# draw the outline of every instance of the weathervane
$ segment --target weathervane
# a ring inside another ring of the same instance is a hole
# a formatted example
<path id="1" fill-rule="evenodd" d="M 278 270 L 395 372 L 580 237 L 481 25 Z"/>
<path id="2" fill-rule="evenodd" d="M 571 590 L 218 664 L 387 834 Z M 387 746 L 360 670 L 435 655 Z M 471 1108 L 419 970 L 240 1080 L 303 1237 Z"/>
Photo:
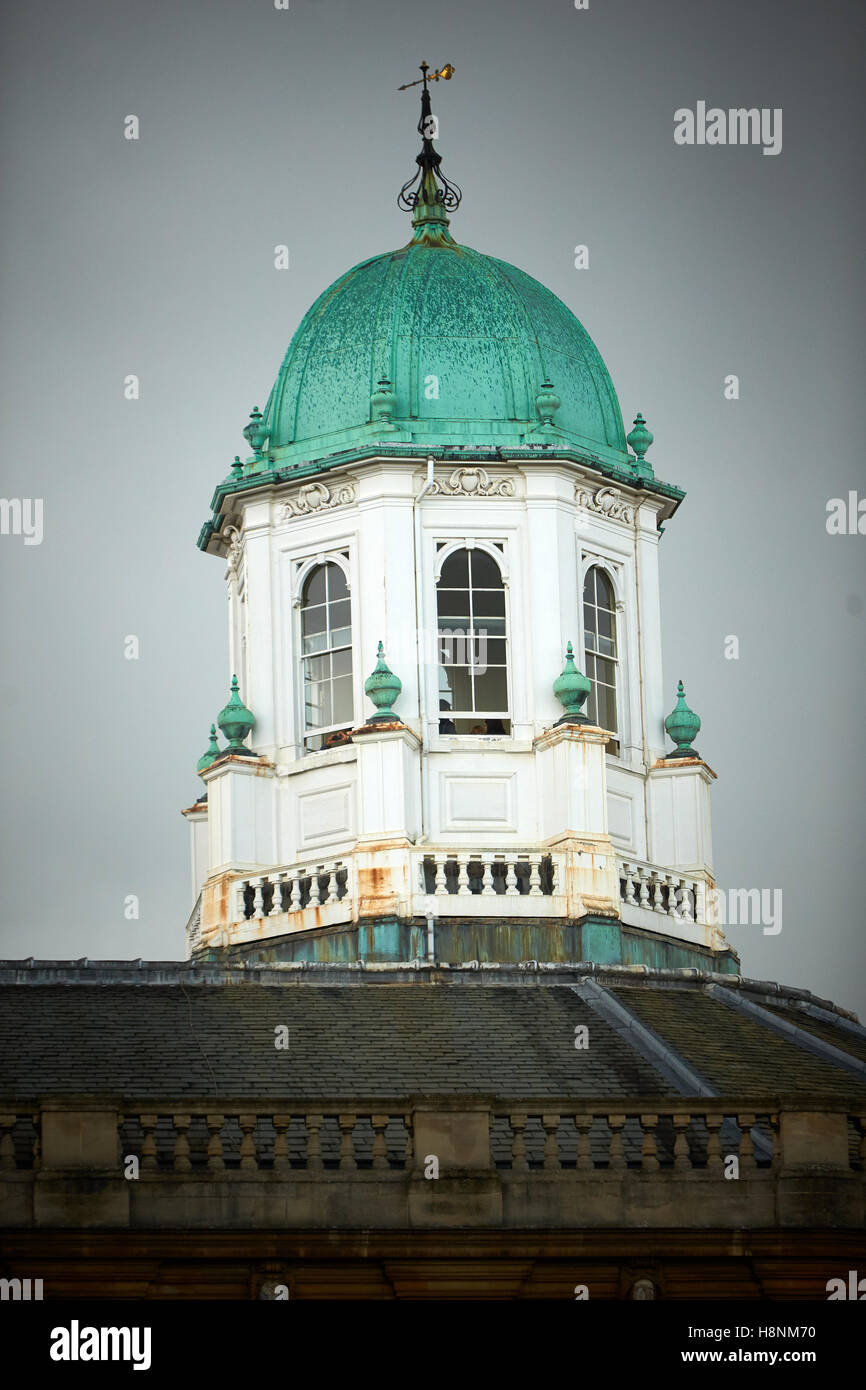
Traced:
<path id="1" fill-rule="evenodd" d="M 453 211 L 459 206 L 462 196 L 459 187 L 448 182 L 441 170 L 441 157 L 434 148 L 432 141 L 438 137 L 438 123 L 436 117 L 432 115 L 428 81 L 450 80 L 455 70 L 450 63 L 432 73 L 425 61 L 419 66 L 423 77 L 398 88 L 401 92 L 417 85 L 422 85 L 421 104 L 421 115 L 417 128 L 422 138 L 422 150 L 416 158 L 418 172 L 403 186 L 397 200 L 399 208 L 413 212 L 419 203 L 439 205 L 448 211 Z"/>

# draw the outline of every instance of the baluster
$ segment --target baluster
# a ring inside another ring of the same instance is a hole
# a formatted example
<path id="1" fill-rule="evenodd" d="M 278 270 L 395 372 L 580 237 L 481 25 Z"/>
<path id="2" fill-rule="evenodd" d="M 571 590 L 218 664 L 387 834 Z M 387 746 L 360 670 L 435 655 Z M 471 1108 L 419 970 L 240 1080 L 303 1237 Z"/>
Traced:
<path id="1" fill-rule="evenodd" d="M 302 897 L 301 880 L 300 874 L 296 872 L 292 876 L 292 883 L 289 908 L 290 912 L 295 912 L 300 910 Z"/>
<path id="2" fill-rule="evenodd" d="M 720 1131 L 723 1121 L 723 1115 L 709 1113 L 704 1116 L 708 1132 L 707 1153 L 707 1171 L 714 1176 L 718 1176 L 722 1173 L 724 1166 L 724 1161 L 721 1151 Z"/>
<path id="3" fill-rule="evenodd" d="M 250 886 L 248 880 L 244 880 L 239 882 L 236 886 L 235 906 L 234 921 L 240 922 L 246 920 L 246 906 L 245 897 L 246 889 Z"/>
<path id="4" fill-rule="evenodd" d="M 263 877 L 258 877 L 250 880 L 250 884 L 254 887 L 253 914 L 253 919 L 261 919 L 264 917 L 263 906 Z"/>
<path id="5" fill-rule="evenodd" d="M 550 856 L 548 860 L 550 867 L 550 883 L 549 894 L 552 895 L 560 892 L 560 881 L 559 860 L 554 856 Z"/>
<path id="6" fill-rule="evenodd" d="M 413 1114 L 406 1114 L 403 1118 L 406 1131 L 406 1152 L 405 1161 L 407 1169 L 411 1167 L 414 1154 L 414 1137 Z"/>
<path id="7" fill-rule="evenodd" d="M 653 903 L 654 911 L 661 914 L 666 915 L 666 909 L 664 905 L 662 889 L 664 881 L 664 876 L 659 874 L 655 871 L 651 871 L 653 887 Z"/>
<path id="8" fill-rule="evenodd" d="M 209 1137 L 207 1148 L 207 1167 L 210 1172 L 222 1172 L 225 1168 L 225 1163 L 223 1155 L 222 1128 L 225 1117 L 221 1114 L 207 1114 L 205 1118 Z"/>
<path id="9" fill-rule="evenodd" d="M 374 1133 L 372 1156 L 372 1169 L 385 1170 L 389 1168 L 385 1135 L 385 1131 L 389 1119 L 387 1115 L 371 1115 L 371 1122 Z"/>
<path id="10" fill-rule="evenodd" d="M 321 1151 L 320 1132 L 324 1118 L 322 1114 L 309 1114 L 304 1117 L 307 1132 L 306 1167 L 308 1171 L 319 1172 L 323 1170 L 323 1162 Z"/>
<path id="11" fill-rule="evenodd" d="M 458 885 L 457 889 L 458 895 L 465 896 L 470 894 L 468 868 L 469 856 L 468 852 L 458 852 L 456 856 L 458 864 Z"/>
<path id="12" fill-rule="evenodd" d="M 578 1137 L 576 1160 L 576 1167 L 577 1171 L 585 1172 L 594 1170 L 594 1165 L 590 1137 L 590 1131 L 592 1126 L 593 1118 L 590 1114 L 575 1114 L 573 1121 Z"/>
<path id="13" fill-rule="evenodd" d="M 158 1168 L 157 1149 L 155 1135 L 158 1119 L 157 1114 L 141 1114 L 139 1120 L 143 1135 L 141 1150 L 141 1169 L 146 1170 L 154 1170 Z"/>
<path id="14" fill-rule="evenodd" d="M 328 891 L 327 903 L 333 903 L 339 902 L 338 880 L 336 867 L 329 872 Z"/>
<path id="15" fill-rule="evenodd" d="M 673 1115 L 673 1123 L 675 1131 L 674 1156 L 674 1169 L 678 1171 L 691 1170 L 692 1165 L 687 1136 L 686 1132 L 691 1121 L 691 1117 L 688 1113 L 678 1112 Z"/>
<path id="16" fill-rule="evenodd" d="M 447 896 L 448 890 L 446 875 L 446 869 L 447 855 L 444 853 L 436 853 L 434 856 L 435 870 L 434 895 L 439 896 Z"/>
<path id="17" fill-rule="evenodd" d="M 529 896 L 542 896 L 540 869 L 542 856 L 539 854 L 530 854 L 528 858 L 530 866 L 529 891 Z"/>
<path id="18" fill-rule="evenodd" d="M 174 1114 L 172 1118 L 176 1134 L 173 1158 L 173 1167 L 175 1171 L 187 1172 L 191 1170 L 190 1149 L 187 1134 L 191 1121 L 191 1116 L 187 1114 Z"/>
<path id="19" fill-rule="evenodd" d="M 623 1143 L 622 1133 L 627 1117 L 623 1114 L 613 1114 L 607 1116 L 607 1122 L 611 1132 L 611 1136 L 609 1152 L 609 1169 L 614 1170 L 624 1170 L 626 1166 Z"/>
<path id="20" fill-rule="evenodd" d="M 270 881 L 273 887 L 272 906 L 268 915 L 270 916 L 281 915 L 283 910 L 281 888 L 282 883 L 281 874 L 270 875 Z"/>
<path id="21" fill-rule="evenodd" d="M 695 921 L 702 924 L 709 924 L 707 888 L 707 884 L 702 880 L 698 880 L 695 884 Z"/>
<path id="22" fill-rule="evenodd" d="M 240 1149 L 240 1170 L 245 1171 L 257 1171 L 258 1165 L 255 1143 L 253 1136 L 257 1118 L 255 1114 L 240 1114 L 237 1119 L 242 1133 L 242 1139 Z"/>
<path id="23" fill-rule="evenodd" d="M 0 1115 L 0 1131 L 2 1131 L 2 1138 L 0 1138 L 0 1170 L 11 1171 L 16 1168 L 16 1163 L 13 1132 L 17 1117 L 13 1114 Z"/>
<path id="24" fill-rule="evenodd" d="M 756 1116 L 752 1114 L 737 1114 L 737 1124 L 741 1131 L 739 1150 L 739 1165 L 741 1172 L 745 1169 L 749 1171 L 755 1168 L 754 1146 L 751 1134 L 751 1127 L 755 1124 Z"/>
<path id="25" fill-rule="evenodd" d="M 505 892 L 506 896 L 519 896 L 518 881 L 516 871 L 516 862 L 509 857 L 506 863 L 506 887 Z"/>
<path id="26" fill-rule="evenodd" d="M 318 867 L 311 872 L 308 907 L 313 908 L 320 906 L 320 895 L 319 872 Z"/>
<path id="27" fill-rule="evenodd" d="M 691 903 L 692 893 L 694 889 L 694 884 L 687 880 L 682 880 L 683 884 L 683 889 L 680 907 L 681 914 L 683 921 L 691 924 L 694 920 Z"/>
<path id="28" fill-rule="evenodd" d="M 513 1171 L 528 1171 L 528 1164 L 526 1153 L 525 1137 L 524 1133 L 528 1117 L 523 1112 L 509 1115 L 509 1121 L 513 1134 L 511 1150 Z"/>
<path id="29" fill-rule="evenodd" d="M 682 881 L 678 876 L 672 875 L 666 875 L 668 886 L 668 915 L 676 920 L 680 920 L 680 915 L 677 897 L 680 885 Z"/>
<path id="30" fill-rule="evenodd" d="M 339 1163 L 340 1170 L 353 1170 L 357 1168 L 357 1163 L 354 1153 L 354 1129 L 356 1121 L 356 1114 L 339 1114 L 338 1122 L 341 1133 L 341 1139 Z"/>
<path id="31" fill-rule="evenodd" d="M 482 887 L 482 896 L 495 896 L 495 891 L 492 867 L 492 855 L 488 852 L 484 852 L 481 857 L 483 866 Z"/>
<path id="32" fill-rule="evenodd" d="M 621 880 L 624 876 L 625 886 L 625 902 L 629 905 L 637 905 L 637 901 L 635 894 L 634 876 L 630 865 L 624 864 L 620 874 Z"/>
<path id="33" fill-rule="evenodd" d="M 655 1134 L 658 1124 L 658 1114 L 642 1114 L 639 1119 L 643 1132 L 643 1138 L 641 1148 L 641 1166 L 643 1171 L 648 1172 L 658 1171 L 660 1166 L 657 1154 L 657 1146 Z"/>
<path id="34" fill-rule="evenodd" d="M 274 1150 L 274 1161 L 273 1165 L 275 1171 L 285 1172 L 290 1169 L 290 1162 L 288 1144 L 288 1131 L 292 1118 L 291 1114 L 280 1113 L 273 1115 L 272 1119 L 275 1131 Z"/>
<path id="35" fill-rule="evenodd" d="M 545 1171 L 555 1171 L 561 1169 L 557 1133 L 561 1117 L 557 1114 L 542 1114 L 541 1118 L 546 1137 L 545 1136 L 543 1167 Z"/>
<path id="36" fill-rule="evenodd" d="M 639 906 L 645 909 L 649 910 L 650 906 L 650 899 L 648 878 L 646 870 L 642 867 L 638 867 L 639 887 Z"/>

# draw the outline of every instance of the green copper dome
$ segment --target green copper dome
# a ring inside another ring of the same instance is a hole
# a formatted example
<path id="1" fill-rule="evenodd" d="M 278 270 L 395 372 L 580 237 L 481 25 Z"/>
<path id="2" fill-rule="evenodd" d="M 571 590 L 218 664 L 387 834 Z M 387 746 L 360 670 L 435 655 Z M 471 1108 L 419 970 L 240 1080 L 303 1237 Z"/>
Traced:
<path id="1" fill-rule="evenodd" d="M 338 279 L 313 303 L 291 342 L 265 410 L 266 452 L 280 464 L 309 460 L 376 439 L 438 448 L 447 443 L 516 446 L 567 441 L 592 450 L 627 452 L 620 407 L 609 375 L 592 339 L 564 303 L 530 275 L 505 262 L 453 242 L 444 216 L 433 235 L 423 227 L 406 247 L 362 262 Z"/>

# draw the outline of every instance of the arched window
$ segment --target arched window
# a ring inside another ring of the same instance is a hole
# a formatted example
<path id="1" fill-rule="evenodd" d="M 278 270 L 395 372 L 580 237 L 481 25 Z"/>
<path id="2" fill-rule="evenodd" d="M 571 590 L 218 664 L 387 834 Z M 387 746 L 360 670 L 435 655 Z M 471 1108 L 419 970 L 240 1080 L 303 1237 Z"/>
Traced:
<path id="1" fill-rule="evenodd" d="M 584 619 L 586 674 L 591 683 L 591 691 L 587 701 L 586 712 L 591 721 L 616 734 L 618 730 L 617 717 L 617 642 L 615 598 L 612 583 L 602 567 L 594 566 L 587 571 L 584 586 Z M 618 739 L 612 739 L 607 746 L 609 752 L 619 752 Z"/>
<path id="2" fill-rule="evenodd" d="M 300 613 L 301 657 L 303 694 L 304 750 L 313 751 L 345 742 L 345 733 L 354 723 L 353 711 L 351 629 L 351 607 L 346 579 L 340 565 L 330 562 L 314 567 L 305 580 L 302 591 Z"/>
<path id="3" fill-rule="evenodd" d="M 476 547 L 452 552 L 443 563 L 437 589 L 440 732 L 463 734 L 510 734 L 510 714 L 508 700 L 507 646 L 505 591 L 499 564 L 488 552 Z"/>

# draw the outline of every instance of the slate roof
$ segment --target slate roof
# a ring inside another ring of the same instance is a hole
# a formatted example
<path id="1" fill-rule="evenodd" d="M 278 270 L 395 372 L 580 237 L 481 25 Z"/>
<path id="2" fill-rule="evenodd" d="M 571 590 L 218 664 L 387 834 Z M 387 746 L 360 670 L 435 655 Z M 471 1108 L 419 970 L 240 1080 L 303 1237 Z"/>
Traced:
<path id="1" fill-rule="evenodd" d="M 622 967 L 412 969 L 399 966 L 366 971 L 329 967 L 248 970 L 169 963 L 0 962 L 0 1096 L 10 1101 L 53 1094 L 99 1094 L 144 1099 L 401 1097 L 426 1093 L 513 1098 L 673 1097 L 683 1093 L 635 1023 L 647 1025 L 661 1047 L 693 1068 L 718 1095 L 765 1096 L 801 1092 L 862 1098 L 866 1092 L 866 1071 L 856 1071 L 866 1053 L 866 1033 L 825 1002 L 817 1022 L 795 1005 L 809 995 L 775 986 L 689 971 L 636 972 Z M 852 1068 L 812 1052 L 708 993 L 721 982 L 855 1058 Z M 576 987 L 592 976 L 627 1012 L 604 1017 Z M 589 1049 L 575 1049 L 575 1027 L 589 1028 Z M 276 1050 L 275 1028 L 289 1027 L 289 1049 Z"/>

